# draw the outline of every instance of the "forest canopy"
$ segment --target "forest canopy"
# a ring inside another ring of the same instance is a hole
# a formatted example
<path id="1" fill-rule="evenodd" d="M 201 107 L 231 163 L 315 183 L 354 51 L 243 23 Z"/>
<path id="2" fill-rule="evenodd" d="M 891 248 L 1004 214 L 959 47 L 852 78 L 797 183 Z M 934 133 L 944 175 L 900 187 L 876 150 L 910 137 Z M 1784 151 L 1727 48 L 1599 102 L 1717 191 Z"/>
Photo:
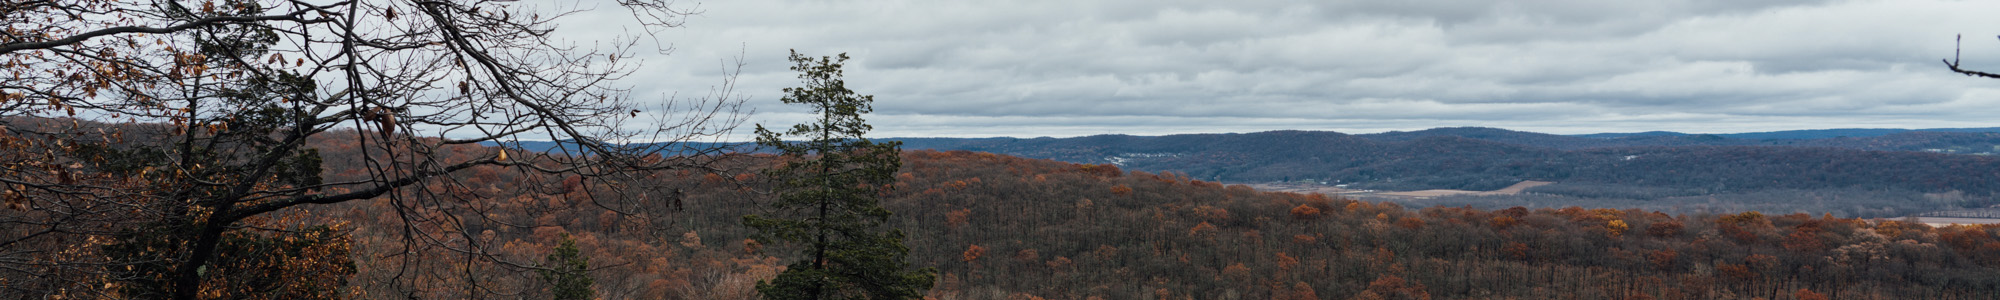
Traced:
<path id="1" fill-rule="evenodd" d="M 728 95 L 729 78 L 717 78 L 718 94 L 656 106 L 634 99 L 618 80 L 637 70 L 630 43 L 651 35 L 633 35 L 596 49 L 570 46 L 551 35 L 563 18 L 578 11 L 548 11 L 504 1 L 308 1 L 284 0 L 151 1 L 52 0 L 5 2 L 0 14 L 0 154 L 0 194 L 9 208 L 0 218 L 0 293 L 27 298 L 338 298 L 354 270 L 417 263 L 434 254 L 464 257 L 465 263 L 516 271 L 545 268 L 496 256 L 502 245 L 484 244 L 470 227 L 496 199 L 467 195 L 454 175 L 497 167 L 530 179 L 575 179 L 577 185 L 615 186 L 624 193 L 584 201 L 629 215 L 675 199 L 638 179 L 663 170 L 705 169 L 719 149 L 680 143 L 715 138 L 734 127 L 740 100 Z M 324 213 L 328 205 L 387 198 L 395 205 L 406 255 L 377 257 L 350 254 L 352 241 L 343 234 L 352 220 Z M 632 0 L 605 9 L 625 10 L 651 31 L 679 26 L 689 12 L 666 0 Z M 412 285 L 414 278 L 456 276 L 448 273 L 418 273 L 384 279 L 390 295 L 422 296 L 440 288 Z M 555 140 L 561 152 L 519 151 L 518 140 Z M 466 281 L 460 297 L 516 293 Z M 513 193 L 559 193 L 523 186 Z M 508 223 L 522 228 L 554 224 Z"/>

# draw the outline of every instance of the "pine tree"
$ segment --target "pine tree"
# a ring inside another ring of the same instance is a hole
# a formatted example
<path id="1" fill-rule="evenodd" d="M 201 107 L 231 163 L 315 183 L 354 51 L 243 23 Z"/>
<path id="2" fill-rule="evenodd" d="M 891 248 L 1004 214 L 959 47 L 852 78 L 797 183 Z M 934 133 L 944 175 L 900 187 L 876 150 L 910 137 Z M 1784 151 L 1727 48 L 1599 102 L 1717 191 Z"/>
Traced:
<path id="1" fill-rule="evenodd" d="M 588 257 L 582 255 L 576 244 L 575 239 L 564 233 L 559 246 L 551 254 L 547 256 L 542 270 L 538 270 L 542 278 L 550 284 L 550 291 L 554 299 L 561 300 L 571 300 L 594 299 L 593 280 L 587 273 L 588 269 Z"/>
<path id="2" fill-rule="evenodd" d="M 742 222 L 760 231 L 760 239 L 790 242 L 804 246 L 801 260 L 793 263 L 775 278 L 757 286 L 766 299 L 920 299 L 936 277 L 933 269 L 911 270 L 905 260 L 910 250 L 902 244 L 902 231 L 880 228 L 892 213 L 880 206 L 878 196 L 894 183 L 894 174 L 901 166 L 899 142 L 875 143 L 862 136 L 872 128 L 860 116 L 871 111 L 872 96 L 858 95 L 844 86 L 841 68 L 848 56 L 811 58 L 794 52 L 789 56 L 806 87 L 785 88 L 784 104 L 808 104 L 819 117 L 816 123 L 794 125 L 782 134 L 757 126 L 758 144 L 779 150 L 787 163 L 769 171 L 770 177 L 779 181 L 779 198 L 773 205 L 779 215 L 770 216 L 746 215 Z M 805 140 L 794 142 L 784 141 L 782 137 L 797 137 Z"/>

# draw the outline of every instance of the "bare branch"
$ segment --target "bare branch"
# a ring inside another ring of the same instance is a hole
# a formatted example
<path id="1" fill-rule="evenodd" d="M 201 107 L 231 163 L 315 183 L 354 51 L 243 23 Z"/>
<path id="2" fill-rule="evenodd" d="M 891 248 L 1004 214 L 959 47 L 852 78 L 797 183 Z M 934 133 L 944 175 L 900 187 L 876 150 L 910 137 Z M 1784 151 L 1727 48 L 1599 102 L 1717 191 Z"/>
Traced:
<path id="1" fill-rule="evenodd" d="M 1989 73 L 1978 71 L 1962 69 L 1960 66 L 1959 55 L 1958 55 L 1962 45 L 1962 35 L 1957 37 L 1959 43 L 1955 43 L 1954 58 L 1949 60 L 1944 60 L 1944 63 L 1951 71 L 1970 76 L 2000 79 L 2000 74 Z"/>
<path id="2" fill-rule="evenodd" d="M 0 54 L 7 54 L 24 50 L 46 49 L 64 46 L 83 42 L 93 38 L 109 35 L 132 33 L 150 33 L 159 34 L 180 32 L 195 28 L 235 23 L 247 23 L 263 21 L 295 21 L 305 23 L 325 22 L 331 20 L 308 20 L 299 18 L 297 14 L 282 15 L 238 17 L 234 16 L 205 18 L 179 25 L 163 27 L 126 26 L 100 29 L 52 41 L 0 44 Z"/>

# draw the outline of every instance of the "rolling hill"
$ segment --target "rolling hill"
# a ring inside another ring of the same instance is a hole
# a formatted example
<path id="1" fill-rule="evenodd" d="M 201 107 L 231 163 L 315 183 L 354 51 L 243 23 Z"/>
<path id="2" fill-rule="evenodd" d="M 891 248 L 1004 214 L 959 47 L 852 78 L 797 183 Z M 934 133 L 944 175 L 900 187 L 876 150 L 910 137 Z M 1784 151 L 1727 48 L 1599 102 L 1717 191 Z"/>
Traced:
<path id="1" fill-rule="evenodd" d="M 1226 182 L 1309 182 L 1363 189 L 1407 191 L 1433 189 L 1494 190 L 1527 180 L 1559 182 L 1527 191 L 1546 203 L 1588 203 L 1592 201 L 1646 201 L 1674 199 L 1657 205 L 1715 202 L 1717 195 L 1740 204 L 1783 204 L 1772 208 L 1787 211 L 1832 211 L 1843 215 L 1892 216 L 1904 213 L 1994 205 L 2000 186 L 2000 157 L 1941 153 L 1948 149 L 1991 149 L 2000 142 L 2000 133 L 1902 132 L 1878 136 L 1813 139 L 1751 140 L 1712 135 L 1663 135 L 1597 138 L 1554 135 L 1485 128 L 1441 128 L 1432 130 L 1355 135 L 1317 131 L 1279 131 L 1237 134 L 1191 134 L 1160 136 L 1105 135 L 1071 138 L 902 139 L 906 149 L 970 150 L 1080 163 L 1111 164 L 1137 170 L 1180 173 L 1195 179 Z M 1829 201 L 1803 195 L 1853 195 Z M 1459 200 L 1450 203 L 1488 204 L 1488 200 Z"/>

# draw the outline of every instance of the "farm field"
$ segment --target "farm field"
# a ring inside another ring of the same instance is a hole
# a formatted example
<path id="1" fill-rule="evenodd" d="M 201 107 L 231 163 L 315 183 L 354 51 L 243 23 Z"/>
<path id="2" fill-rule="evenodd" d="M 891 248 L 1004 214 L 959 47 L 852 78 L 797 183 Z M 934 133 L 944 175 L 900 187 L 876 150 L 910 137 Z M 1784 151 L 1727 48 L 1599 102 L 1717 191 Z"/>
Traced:
<path id="1" fill-rule="evenodd" d="M 1962 225 L 1991 224 L 2000 224 L 2000 219 L 1992 218 L 1971 218 L 1949 217 L 1916 217 L 1919 221 L 1928 225 L 1937 227 L 1946 226 L 1957 224 Z"/>
<path id="2" fill-rule="evenodd" d="M 1464 195 L 1484 196 L 1495 195 L 1517 195 L 1530 188 L 1547 185 L 1556 183 L 1547 181 L 1522 181 L 1507 187 L 1490 191 L 1479 191 L 1448 189 L 1436 189 L 1412 191 L 1380 191 L 1347 189 L 1331 186 L 1312 184 L 1245 184 L 1257 190 L 1273 192 L 1316 193 L 1357 197 L 1398 198 L 1411 199 L 1422 199 L 1436 197 Z"/>

